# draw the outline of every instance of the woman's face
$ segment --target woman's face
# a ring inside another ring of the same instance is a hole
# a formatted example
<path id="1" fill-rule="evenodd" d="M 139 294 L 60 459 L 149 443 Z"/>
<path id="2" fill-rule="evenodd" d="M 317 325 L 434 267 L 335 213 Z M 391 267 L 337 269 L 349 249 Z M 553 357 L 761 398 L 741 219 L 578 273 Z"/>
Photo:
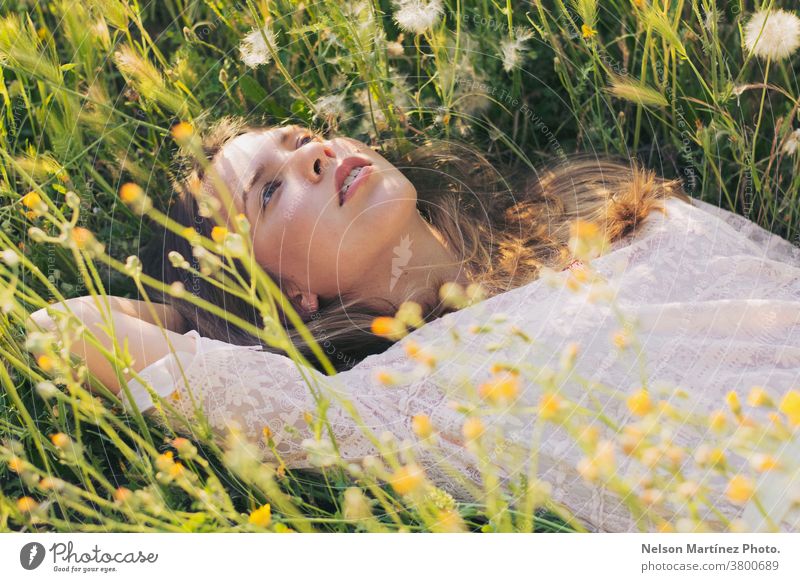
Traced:
<path id="1" fill-rule="evenodd" d="M 262 267 L 295 285 L 299 290 L 327 298 L 360 289 L 378 269 L 377 265 L 391 265 L 393 251 L 414 220 L 419 218 L 416 208 L 417 196 L 415 188 L 396 167 L 361 142 L 340 136 L 325 140 L 305 128 L 295 125 L 252 130 L 229 141 L 215 156 L 213 164 L 232 196 L 235 212 L 229 214 L 243 213 L 250 221 L 255 258 Z"/>

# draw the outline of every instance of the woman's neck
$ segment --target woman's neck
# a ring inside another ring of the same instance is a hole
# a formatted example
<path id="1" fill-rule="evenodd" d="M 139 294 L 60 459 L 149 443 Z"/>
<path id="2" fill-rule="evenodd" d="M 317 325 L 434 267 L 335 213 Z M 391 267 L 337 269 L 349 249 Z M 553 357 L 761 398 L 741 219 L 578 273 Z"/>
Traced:
<path id="1" fill-rule="evenodd" d="M 469 279 L 456 250 L 452 248 L 445 236 L 417 213 L 417 218 L 409 225 L 409 229 L 399 238 L 392 250 L 392 255 L 375 265 L 379 272 L 371 279 L 379 282 L 373 289 L 362 291 L 386 298 L 398 306 L 404 301 L 428 302 L 437 300 L 439 290 L 437 286 L 439 282 L 455 282 L 465 285 L 469 283 Z"/>

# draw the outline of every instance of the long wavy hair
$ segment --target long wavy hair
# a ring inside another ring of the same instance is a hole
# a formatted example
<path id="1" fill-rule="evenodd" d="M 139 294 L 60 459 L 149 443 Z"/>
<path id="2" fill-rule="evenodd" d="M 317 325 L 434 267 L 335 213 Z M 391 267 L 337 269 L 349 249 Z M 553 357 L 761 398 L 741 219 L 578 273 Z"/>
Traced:
<path id="1" fill-rule="evenodd" d="M 494 166 L 483 153 L 466 144 L 449 141 L 427 141 L 405 153 L 387 151 L 383 155 L 405 174 L 418 191 L 418 212 L 443 235 L 449 247 L 456 249 L 469 280 L 482 286 L 488 298 L 535 280 L 544 266 L 560 271 L 573 260 L 568 245 L 571 224 L 578 219 L 598 223 L 610 241 L 635 233 L 652 209 L 663 209 L 662 200 L 674 196 L 690 202 L 677 180 L 665 180 L 633 160 L 591 157 L 584 155 L 567 157 L 533 172 L 514 172 Z M 320 301 L 317 312 L 309 313 L 287 295 L 287 299 L 325 352 L 336 371 L 348 370 L 368 355 L 382 352 L 394 342 L 371 332 L 371 323 L 376 316 L 394 315 L 399 307 L 380 297 L 361 301 L 345 295 Z M 187 291 L 258 327 L 263 327 L 261 315 L 252 304 L 175 265 L 167 257 L 175 250 L 200 270 L 188 240 L 168 230 L 153 238 L 143 254 L 144 271 L 167 284 L 182 282 Z M 192 156 L 178 156 L 172 176 L 174 195 L 167 214 L 174 220 L 209 238 L 215 223 L 201 214 L 190 186 L 204 181 L 203 164 Z M 191 327 L 204 336 L 240 345 L 261 344 L 265 350 L 282 353 L 218 316 L 181 299 L 161 294 L 160 299 L 171 304 Z M 206 166 L 229 140 L 256 127 L 239 118 L 224 118 L 209 128 L 202 140 Z M 453 309 L 437 298 L 441 280 L 432 285 L 430 300 L 420 302 L 425 323 L 436 319 Z M 281 322 L 294 346 L 320 370 L 322 365 L 280 308 Z M 266 272 L 284 292 L 287 288 L 279 273 Z"/>

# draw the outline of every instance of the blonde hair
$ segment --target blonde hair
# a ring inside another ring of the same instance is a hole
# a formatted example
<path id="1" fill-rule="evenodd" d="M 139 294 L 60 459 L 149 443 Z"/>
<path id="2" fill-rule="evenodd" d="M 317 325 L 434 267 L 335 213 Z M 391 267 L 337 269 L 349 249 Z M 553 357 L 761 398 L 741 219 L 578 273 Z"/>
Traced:
<path id="1" fill-rule="evenodd" d="M 568 157 L 539 171 L 512 178 L 499 171 L 479 150 L 462 143 L 429 141 L 405 154 L 390 152 L 385 155 L 407 176 L 417 189 L 419 213 L 441 233 L 450 248 L 457 249 L 468 279 L 481 285 L 489 297 L 535 280 L 543 266 L 561 270 L 573 260 L 568 248 L 570 225 L 577 219 L 598 223 L 611 242 L 636 231 L 652 210 L 663 209 L 662 200 L 674 196 L 690 202 L 677 180 L 665 180 L 636 162 L 581 156 Z M 371 323 L 378 315 L 393 315 L 399 307 L 380 297 L 367 301 L 341 296 L 320 302 L 317 312 L 305 313 L 300 305 L 292 304 L 338 371 L 351 368 L 367 355 L 383 351 L 394 342 L 371 333 Z M 146 269 L 167 284 L 180 280 L 188 290 L 261 327 L 260 314 L 248 303 L 201 280 L 190 280 L 188 271 L 171 266 L 166 256 L 174 250 L 189 258 L 193 256 L 188 241 L 166 230 L 162 239 L 154 239 Z M 176 160 L 173 184 L 177 198 L 170 208 L 171 217 L 209 237 L 213 224 L 198 213 L 197 202 L 187 186 L 203 179 L 202 165 L 187 156 Z M 238 344 L 262 343 L 229 322 L 179 299 L 165 297 L 201 335 Z M 226 118 L 211 126 L 203 141 L 204 154 L 209 162 L 229 139 L 255 128 L 240 118 Z M 439 281 L 432 286 L 431 300 L 422 305 L 424 318 L 427 323 L 452 310 L 438 300 L 438 288 L 447 281 Z M 282 321 L 293 344 L 317 366 L 310 349 L 282 313 Z M 280 273 L 267 273 L 283 288 Z M 283 353 L 269 345 L 263 349 Z"/>

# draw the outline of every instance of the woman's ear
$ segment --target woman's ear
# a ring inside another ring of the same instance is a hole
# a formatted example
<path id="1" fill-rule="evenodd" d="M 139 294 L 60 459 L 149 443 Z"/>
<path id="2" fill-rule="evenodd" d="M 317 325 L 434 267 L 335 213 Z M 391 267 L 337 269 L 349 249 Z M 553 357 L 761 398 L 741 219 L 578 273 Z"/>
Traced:
<path id="1" fill-rule="evenodd" d="M 319 306 L 318 299 L 318 295 L 312 292 L 297 292 L 291 296 L 293 304 L 300 307 L 301 315 L 307 315 L 309 316 L 317 311 Z"/>

